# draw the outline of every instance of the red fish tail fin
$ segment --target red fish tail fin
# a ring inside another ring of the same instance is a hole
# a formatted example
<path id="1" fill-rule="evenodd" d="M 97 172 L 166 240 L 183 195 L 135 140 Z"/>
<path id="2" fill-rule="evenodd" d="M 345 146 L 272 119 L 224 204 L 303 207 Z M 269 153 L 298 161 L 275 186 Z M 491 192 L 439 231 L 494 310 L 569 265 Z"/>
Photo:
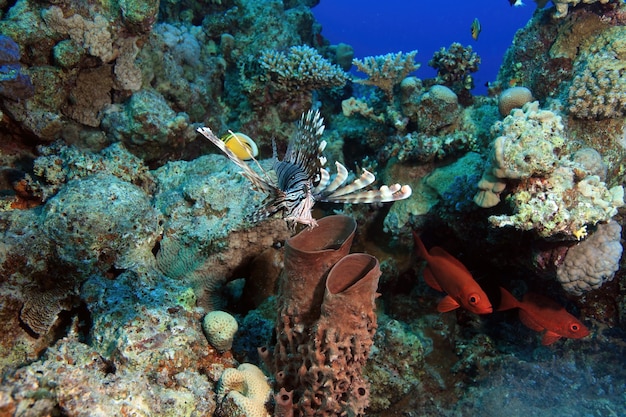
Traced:
<path id="1" fill-rule="evenodd" d="M 513 309 L 520 307 L 520 302 L 508 291 L 502 287 L 500 287 L 501 301 L 497 311 L 501 311 Z"/>
<path id="2" fill-rule="evenodd" d="M 429 258 L 429 254 L 422 241 L 418 234 L 414 231 L 412 232 L 414 237 L 415 245 L 416 252 L 418 256 L 424 259 L 428 259 Z"/>

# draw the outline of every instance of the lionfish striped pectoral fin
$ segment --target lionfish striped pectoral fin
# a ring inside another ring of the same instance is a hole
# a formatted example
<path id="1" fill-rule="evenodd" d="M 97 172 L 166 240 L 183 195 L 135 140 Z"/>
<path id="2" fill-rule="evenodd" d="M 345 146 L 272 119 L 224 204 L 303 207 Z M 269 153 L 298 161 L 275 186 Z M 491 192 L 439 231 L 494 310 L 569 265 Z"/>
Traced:
<path id="1" fill-rule="evenodd" d="M 406 185 L 395 184 L 390 186 L 383 186 L 376 190 L 359 191 L 372 184 L 376 180 L 375 175 L 364 169 L 360 177 L 347 185 L 343 185 L 349 174 L 348 170 L 340 163 L 336 161 L 337 174 L 331 183 L 327 172 L 323 173 L 322 179 L 316 188 L 314 194 L 317 201 L 344 203 L 362 203 L 391 202 L 409 198 L 412 192 L 410 186 Z"/>
<path id="2" fill-rule="evenodd" d="M 370 190 L 347 194 L 334 197 L 330 196 L 320 200 L 321 201 L 339 203 L 380 203 L 397 201 L 405 199 L 411 196 L 412 190 L 409 185 L 394 184 L 390 186 L 383 185 L 378 190 Z"/>
<path id="3" fill-rule="evenodd" d="M 224 142 L 220 139 L 207 127 L 201 127 L 196 130 L 204 136 L 216 146 L 234 163 L 242 170 L 241 174 L 247 178 L 251 182 L 253 187 L 259 191 L 265 192 L 271 195 L 275 194 L 277 190 L 276 186 L 272 184 L 252 170 L 249 165 L 234 154 L 231 150 L 226 147 Z"/>

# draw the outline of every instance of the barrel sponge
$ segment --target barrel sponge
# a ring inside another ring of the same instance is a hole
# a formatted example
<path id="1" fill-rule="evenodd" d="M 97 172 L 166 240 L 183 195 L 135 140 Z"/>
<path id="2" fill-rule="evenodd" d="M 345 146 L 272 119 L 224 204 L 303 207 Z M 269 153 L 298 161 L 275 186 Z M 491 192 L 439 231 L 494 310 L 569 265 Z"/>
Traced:
<path id="1" fill-rule="evenodd" d="M 220 415 L 232 417 L 234 416 L 243 417 L 270 417 L 265 405 L 270 397 L 271 389 L 263 372 L 256 365 L 245 363 L 240 365 L 237 369 L 230 368 L 225 370 L 222 374 L 218 382 L 217 392 Z"/>
<path id="2" fill-rule="evenodd" d="M 512 87 L 505 90 L 498 96 L 498 105 L 499 111 L 502 117 L 506 117 L 514 108 L 522 108 L 524 104 L 533 101 L 533 97 L 531 92 L 528 88 L 520 86 Z"/>
<path id="3" fill-rule="evenodd" d="M 234 336 L 238 329 L 238 324 L 234 317 L 228 313 L 223 311 L 212 311 L 205 315 L 202 325 L 203 330 L 210 344 L 222 353 L 231 349 Z"/>
<path id="4" fill-rule="evenodd" d="M 577 295 L 601 287 L 604 282 L 612 280 L 619 267 L 619 263 L 623 249 L 620 242 L 621 234 L 621 226 L 615 220 L 611 220 L 607 223 L 598 225 L 597 230 L 588 239 L 569 249 L 562 265 L 557 268 L 557 279 L 567 292 Z"/>

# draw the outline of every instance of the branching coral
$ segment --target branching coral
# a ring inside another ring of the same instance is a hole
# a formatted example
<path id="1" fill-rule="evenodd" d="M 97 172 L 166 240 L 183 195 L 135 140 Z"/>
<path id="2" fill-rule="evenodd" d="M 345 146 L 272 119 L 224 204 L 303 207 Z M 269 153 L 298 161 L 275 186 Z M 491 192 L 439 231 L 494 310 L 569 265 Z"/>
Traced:
<path id="1" fill-rule="evenodd" d="M 390 102 L 393 98 L 393 90 L 395 86 L 399 85 L 404 78 L 410 73 L 419 69 L 420 65 L 414 62 L 417 51 L 415 50 L 405 54 L 401 52 L 395 54 L 391 53 L 380 56 L 374 56 L 366 57 L 362 60 L 354 58 L 353 63 L 359 71 L 367 74 L 368 78 L 356 80 L 360 84 L 376 86 L 384 92 Z"/>
<path id="2" fill-rule="evenodd" d="M 304 45 L 290 47 L 287 53 L 274 50 L 266 50 L 261 53 L 260 60 L 260 65 L 272 87 L 276 95 L 287 95 L 302 94 L 318 89 L 343 86 L 347 79 L 346 75 L 338 66 L 323 58 L 314 48 Z"/>
<path id="3" fill-rule="evenodd" d="M 448 49 L 442 48 L 438 51 L 434 53 L 433 58 L 429 61 L 429 65 L 438 71 L 437 78 L 438 82 L 449 87 L 458 94 L 463 90 L 470 90 L 473 86 L 473 81 L 470 74 L 477 71 L 481 60 L 479 56 L 474 52 L 471 46 L 464 47 L 459 43 L 453 42 Z"/>

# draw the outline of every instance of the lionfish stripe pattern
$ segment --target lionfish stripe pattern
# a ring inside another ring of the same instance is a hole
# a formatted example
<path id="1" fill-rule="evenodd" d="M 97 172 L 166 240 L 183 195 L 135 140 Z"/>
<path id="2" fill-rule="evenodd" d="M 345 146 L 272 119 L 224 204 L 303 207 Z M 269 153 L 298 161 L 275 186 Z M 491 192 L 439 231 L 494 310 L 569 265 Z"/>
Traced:
<path id="1" fill-rule="evenodd" d="M 250 181 L 254 189 L 268 194 L 262 207 L 252 214 L 251 221 L 256 222 L 280 212 L 284 220 L 293 228 L 298 223 L 311 227 L 318 226 L 312 215 L 312 210 L 315 202 L 358 203 L 372 203 L 397 201 L 408 198 L 412 191 L 408 185 L 395 184 L 390 186 L 383 185 L 377 190 L 362 190 L 375 181 L 375 175 L 365 170 L 354 182 L 344 185 L 349 176 L 348 170 L 341 164 L 336 162 L 337 173 L 331 182 L 330 172 L 323 168 L 326 161 L 322 154 L 327 142 L 320 140 L 325 128 L 319 111 L 310 110 L 303 114 L 297 126 L 296 132 L 289 142 L 283 161 L 278 159 L 275 143 L 273 146 L 273 158 L 272 175 L 264 172 L 265 179 L 249 167 L 248 163 L 238 158 L 207 126 L 196 130 L 218 147 L 230 160 L 243 170 L 242 174 Z"/>

